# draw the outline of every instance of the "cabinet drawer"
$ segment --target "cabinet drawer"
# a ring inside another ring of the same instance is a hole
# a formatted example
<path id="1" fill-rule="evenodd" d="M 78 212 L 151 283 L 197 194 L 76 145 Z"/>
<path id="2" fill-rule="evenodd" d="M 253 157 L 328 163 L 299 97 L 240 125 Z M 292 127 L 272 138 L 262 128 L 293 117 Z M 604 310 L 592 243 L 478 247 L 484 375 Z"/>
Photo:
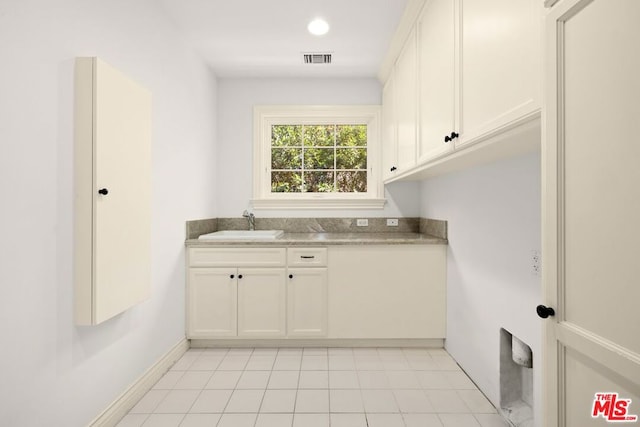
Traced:
<path id="1" fill-rule="evenodd" d="M 289 267 L 321 267 L 327 265 L 327 248 L 289 248 L 287 254 L 287 263 Z"/>
<path id="2" fill-rule="evenodd" d="M 286 248 L 189 248 L 189 267 L 221 267 L 225 266 L 238 267 L 248 266 L 255 267 L 278 267 L 285 266 L 286 258 Z"/>

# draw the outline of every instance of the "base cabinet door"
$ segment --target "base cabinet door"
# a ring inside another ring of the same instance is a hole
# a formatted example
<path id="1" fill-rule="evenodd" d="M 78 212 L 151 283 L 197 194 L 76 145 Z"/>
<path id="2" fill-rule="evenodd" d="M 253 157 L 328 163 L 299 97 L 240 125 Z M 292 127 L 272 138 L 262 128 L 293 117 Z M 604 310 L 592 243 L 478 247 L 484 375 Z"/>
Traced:
<path id="1" fill-rule="evenodd" d="M 238 272 L 238 336 L 255 337 L 273 337 L 286 336 L 286 295 L 285 268 L 240 268 Z"/>
<path id="2" fill-rule="evenodd" d="M 237 281 L 235 268 L 191 268 L 189 274 L 188 303 L 188 323 L 187 328 L 188 338 L 207 338 L 213 336 L 236 336 L 237 332 Z"/>
<path id="3" fill-rule="evenodd" d="M 327 268 L 289 268 L 288 273 L 288 335 L 299 337 L 322 337 L 327 335 Z"/>
<path id="4" fill-rule="evenodd" d="M 348 246 L 330 246 L 328 267 L 329 275 L 329 338 L 355 339 L 445 339 L 446 299 L 446 245 L 372 245 Z"/>

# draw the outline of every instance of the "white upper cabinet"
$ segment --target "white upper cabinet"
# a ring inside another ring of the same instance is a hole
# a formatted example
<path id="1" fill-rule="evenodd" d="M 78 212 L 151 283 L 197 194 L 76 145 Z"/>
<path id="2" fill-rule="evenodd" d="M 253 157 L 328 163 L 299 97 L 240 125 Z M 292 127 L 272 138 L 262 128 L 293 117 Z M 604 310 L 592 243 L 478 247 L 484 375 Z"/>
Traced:
<path id="1" fill-rule="evenodd" d="M 540 146 L 541 66 L 541 30 L 543 4 L 538 0 L 427 0 L 398 56 L 395 67 L 388 78 L 394 80 L 390 86 L 385 86 L 385 92 L 395 92 L 395 98 L 383 94 L 383 122 L 396 124 L 397 138 L 397 170 L 391 174 L 386 163 L 383 172 L 386 182 L 399 179 L 419 178 L 494 159 L 532 150 Z"/>
<path id="2" fill-rule="evenodd" d="M 382 115 L 381 119 L 382 137 L 382 175 L 384 181 L 394 176 L 397 170 L 397 139 L 395 115 L 395 93 L 394 78 L 393 73 L 388 79 L 383 89 L 382 98 Z"/>
<path id="3" fill-rule="evenodd" d="M 407 170 L 416 164 L 417 122 L 417 47 L 415 31 L 412 30 L 396 63 L 395 72 L 395 104 L 397 131 L 397 167 L 400 172 Z"/>
<path id="4" fill-rule="evenodd" d="M 445 136 L 449 136 L 455 128 L 454 77 L 455 70 L 454 3 L 450 0 L 430 0 L 426 4 L 417 26 L 419 53 L 419 130 L 418 161 L 421 162 L 436 157 L 453 149 L 454 144 L 445 140 Z"/>
<path id="5" fill-rule="evenodd" d="M 459 94 L 460 114 L 457 132 L 461 136 L 455 141 L 458 146 L 473 142 L 488 135 L 539 117 L 541 104 L 541 36 L 543 3 L 538 0 L 459 0 L 460 46 L 459 59 Z"/>
<path id="6" fill-rule="evenodd" d="M 97 58 L 76 58 L 75 79 L 75 215 L 74 219 L 75 257 L 75 320 L 77 324 L 94 325 L 107 320 L 149 298 L 151 289 L 151 159 L 152 97 L 150 92 L 119 71 Z"/>

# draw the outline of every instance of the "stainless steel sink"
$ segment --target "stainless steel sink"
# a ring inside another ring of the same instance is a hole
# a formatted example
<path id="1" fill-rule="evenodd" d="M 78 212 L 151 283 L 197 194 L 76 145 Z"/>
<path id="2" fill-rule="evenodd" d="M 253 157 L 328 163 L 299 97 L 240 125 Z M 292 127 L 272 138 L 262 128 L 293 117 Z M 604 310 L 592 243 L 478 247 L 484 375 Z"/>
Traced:
<path id="1" fill-rule="evenodd" d="M 224 230 L 199 236 L 199 239 L 206 240 L 271 240 L 279 238 L 284 234 L 284 230 Z"/>

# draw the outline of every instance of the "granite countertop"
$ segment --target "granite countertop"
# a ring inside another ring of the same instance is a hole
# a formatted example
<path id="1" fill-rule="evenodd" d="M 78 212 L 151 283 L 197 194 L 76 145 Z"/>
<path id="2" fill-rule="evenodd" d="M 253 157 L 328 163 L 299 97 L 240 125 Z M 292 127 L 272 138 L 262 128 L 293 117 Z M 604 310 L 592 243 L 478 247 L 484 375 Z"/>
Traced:
<path id="1" fill-rule="evenodd" d="M 274 239 L 236 240 L 238 239 L 218 240 L 210 240 L 186 239 L 186 246 L 191 247 L 240 246 L 252 245 L 269 246 L 292 246 L 347 245 L 384 244 L 419 244 L 423 245 L 440 244 L 448 244 L 447 239 L 442 238 L 427 234 L 411 232 L 391 232 L 387 233 L 381 232 L 363 232 L 351 233 L 347 232 L 295 233 L 290 233 L 286 232 L 280 238 Z"/>

